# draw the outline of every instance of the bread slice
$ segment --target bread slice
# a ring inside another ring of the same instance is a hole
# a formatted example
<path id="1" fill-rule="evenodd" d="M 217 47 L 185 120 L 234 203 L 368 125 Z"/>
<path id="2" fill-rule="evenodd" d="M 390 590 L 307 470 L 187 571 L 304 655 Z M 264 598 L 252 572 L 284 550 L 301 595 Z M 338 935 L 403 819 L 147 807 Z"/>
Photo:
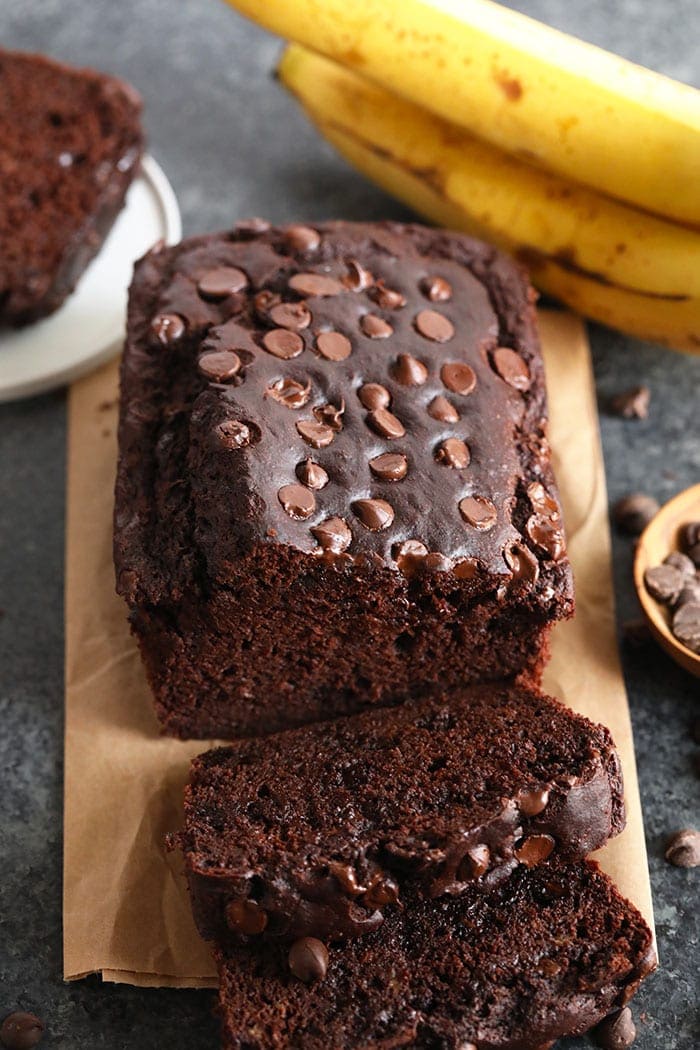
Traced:
<path id="1" fill-rule="evenodd" d="M 103 242 L 123 204 L 129 186 L 136 172 L 144 144 L 140 122 L 141 102 L 133 88 L 119 80 L 90 70 L 74 69 L 40 55 L 0 51 L 0 183 L 0 322 L 20 326 L 52 312 L 64 301 Z"/>
<path id="2" fill-rule="evenodd" d="M 364 935 L 401 908 L 405 893 L 435 899 L 494 886 L 517 867 L 533 867 L 554 853 L 581 859 L 624 827 L 623 788 L 618 758 L 608 731 L 534 691 L 507 685 L 487 685 L 256 739 L 205 753 L 194 762 L 185 803 L 185 827 L 177 842 L 183 849 L 196 920 L 204 938 L 293 938 L 308 935 L 331 939 Z"/>

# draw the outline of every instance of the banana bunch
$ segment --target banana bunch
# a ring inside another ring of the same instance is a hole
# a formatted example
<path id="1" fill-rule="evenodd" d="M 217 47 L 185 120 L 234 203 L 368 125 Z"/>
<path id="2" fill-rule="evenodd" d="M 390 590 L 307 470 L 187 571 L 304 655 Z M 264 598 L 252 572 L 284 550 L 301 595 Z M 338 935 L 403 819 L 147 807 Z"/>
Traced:
<path id="1" fill-rule="evenodd" d="M 236 7 L 275 31 L 314 47 L 289 45 L 277 70 L 283 83 L 296 96 L 320 131 L 349 161 L 384 188 L 436 223 L 475 234 L 513 253 L 527 265 L 537 286 L 585 315 L 630 333 L 681 349 L 700 352 L 700 94 L 484 0 L 461 4 L 453 0 L 344 0 L 231 0 Z"/>

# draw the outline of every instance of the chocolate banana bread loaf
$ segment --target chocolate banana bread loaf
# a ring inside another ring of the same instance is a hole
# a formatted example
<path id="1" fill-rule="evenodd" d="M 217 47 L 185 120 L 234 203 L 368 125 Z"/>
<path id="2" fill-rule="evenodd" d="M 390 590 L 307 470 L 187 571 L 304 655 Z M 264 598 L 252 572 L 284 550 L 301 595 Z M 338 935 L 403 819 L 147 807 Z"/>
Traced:
<path id="1" fill-rule="evenodd" d="M 618 759 L 608 731 L 571 712 L 556 701 L 523 689 L 488 685 L 281 733 L 205 753 L 195 760 L 186 797 L 184 830 L 180 836 L 196 921 L 204 938 L 224 940 L 227 935 L 292 939 L 307 935 L 328 939 L 359 936 L 379 926 L 385 914 L 403 906 L 404 893 L 432 897 L 460 894 L 475 884 L 488 887 L 506 877 L 517 866 L 534 867 L 555 852 L 581 859 L 624 827 L 623 787 Z"/>
<path id="2" fill-rule="evenodd" d="M 41 55 L 0 51 L 0 323 L 21 325 L 50 313 L 60 306 L 102 244 L 124 202 L 126 192 L 136 172 L 144 143 L 140 121 L 141 103 L 135 91 L 123 81 L 89 70 L 71 68 Z"/>
<path id="3" fill-rule="evenodd" d="M 337 224 L 276 227 L 254 220 L 225 233 L 201 237 L 150 253 L 136 266 L 121 377 L 120 457 L 116 490 L 115 551 L 118 589 L 128 604 L 164 729 L 184 737 L 256 735 L 398 702 L 437 683 L 444 687 L 517 675 L 539 679 L 551 624 L 573 612 L 572 585 L 546 434 L 546 396 L 532 297 L 521 270 L 494 249 L 463 236 L 417 226 Z"/>
<path id="4" fill-rule="evenodd" d="M 487 891 L 473 886 L 459 896 L 409 901 L 404 910 L 388 912 L 383 926 L 365 937 L 325 951 L 321 943 L 295 945 L 290 954 L 284 943 L 263 943 L 216 951 L 220 980 L 219 1000 L 225 1050 L 266 1050 L 271 1046 L 293 1050 L 360 1050 L 404 1047 L 449 1050 L 539 1050 L 561 1036 L 584 1032 L 631 998 L 640 982 L 656 965 L 651 933 L 636 909 L 622 898 L 593 862 L 568 865 L 556 860 L 530 870 L 520 866 L 508 879 Z"/>

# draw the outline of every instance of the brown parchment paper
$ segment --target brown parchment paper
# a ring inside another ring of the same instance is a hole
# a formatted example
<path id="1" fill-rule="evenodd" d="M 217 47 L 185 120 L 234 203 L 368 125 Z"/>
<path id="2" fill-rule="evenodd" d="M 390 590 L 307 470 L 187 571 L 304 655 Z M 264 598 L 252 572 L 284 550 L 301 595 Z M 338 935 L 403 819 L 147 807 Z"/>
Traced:
<path id="1" fill-rule="evenodd" d="M 111 547 L 112 493 L 116 454 L 117 366 L 113 362 L 71 387 L 69 421 L 66 611 L 66 716 L 64 865 L 64 974 L 71 980 L 97 971 L 107 980 L 146 986 L 211 986 L 216 980 L 208 949 L 194 929 L 179 856 L 165 851 L 164 836 L 181 825 L 181 796 L 190 757 L 206 748 L 206 742 L 183 743 L 160 737 L 137 650 L 128 633 L 125 607 L 114 593 Z M 630 720 L 615 639 L 606 492 L 589 351 L 582 322 L 569 315 L 543 312 L 540 319 L 550 401 L 551 437 L 576 583 L 577 613 L 573 621 L 556 627 L 544 687 L 579 711 L 610 726 L 620 752 L 625 775 L 628 824 L 624 833 L 601 851 L 600 860 L 622 890 L 652 923 L 651 900 Z"/>

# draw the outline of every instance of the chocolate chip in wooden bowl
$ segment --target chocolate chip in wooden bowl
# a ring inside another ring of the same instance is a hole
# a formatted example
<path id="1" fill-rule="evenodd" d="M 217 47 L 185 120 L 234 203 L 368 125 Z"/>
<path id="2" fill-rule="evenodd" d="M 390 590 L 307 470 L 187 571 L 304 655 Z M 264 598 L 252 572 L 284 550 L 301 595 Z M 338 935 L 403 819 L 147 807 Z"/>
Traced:
<path id="1" fill-rule="evenodd" d="M 610 1015 L 593 1030 L 592 1035 L 594 1043 L 603 1050 L 629 1050 L 636 1038 L 636 1030 L 630 1008 L 626 1006 Z"/>
<path id="2" fill-rule="evenodd" d="M 291 973 L 301 981 L 308 984 L 325 979 L 328 968 L 329 960 L 328 950 L 323 942 L 313 937 L 303 937 L 294 942 L 289 951 L 288 962 Z"/>
<path id="3" fill-rule="evenodd" d="M 672 631 L 677 640 L 694 653 L 700 654 L 700 602 L 691 600 L 679 605 L 672 618 Z"/>
<path id="4" fill-rule="evenodd" d="M 612 397 L 609 403 L 610 412 L 614 415 L 627 419 L 647 419 L 650 402 L 650 390 L 647 386 L 641 385 L 622 392 Z"/>
<path id="5" fill-rule="evenodd" d="M 7 1050 L 31 1050 L 38 1045 L 42 1038 L 45 1026 L 43 1022 L 36 1016 L 30 1013 L 22 1011 L 15 1011 L 4 1018 L 0 1030 L 0 1044 Z"/>
<path id="6" fill-rule="evenodd" d="M 680 543 L 684 551 L 687 553 L 694 547 L 700 543 L 700 521 L 695 521 L 684 524 L 680 531 Z"/>
<path id="7" fill-rule="evenodd" d="M 652 497 L 642 493 L 632 493 L 621 498 L 613 505 L 612 514 L 614 522 L 620 531 L 636 537 L 641 534 L 652 519 L 658 512 L 660 508 L 657 500 Z"/>
<path id="8" fill-rule="evenodd" d="M 694 580 L 696 571 L 692 560 L 685 554 L 679 551 L 673 551 L 664 559 L 663 564 L 671 566 L 679 570 L 684 581 Z"/>
<path id="9" fill-rule="evenodd" d="M 689 868 L 700 866 L 700 831 L 686 828 L 675 832 L 668 841 L 665 850 L 665 859 L 676 867 Z"/>
<path id="10" fill-rule="evenodd" d="M 647 591 L 658 601 L 667 604 L 671 604 L 675 602 L 683 586 L 683 577 L 680 571 L 672 565 L 660 565 L 646 570 L 644 574 L 644 580 Z"/>

